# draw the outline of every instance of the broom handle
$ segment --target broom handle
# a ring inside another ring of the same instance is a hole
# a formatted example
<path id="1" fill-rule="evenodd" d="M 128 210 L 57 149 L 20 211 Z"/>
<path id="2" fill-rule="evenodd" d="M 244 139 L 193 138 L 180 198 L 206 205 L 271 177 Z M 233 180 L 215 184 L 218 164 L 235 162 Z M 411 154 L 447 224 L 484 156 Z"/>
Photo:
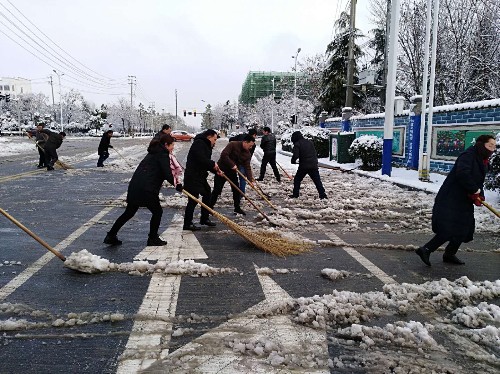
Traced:
<path id="1" fill-rule="evenodd" d="M 276 163 L 288 178 L 291 180 L 293 179 L 286 171 L 277 161 Z"/>
<path id="2" fill-rule="evenodd" d="M 481 201 L 482 205 L 483 205 L 496 215 L 496 216 L 500 218 L 500 213 L 496 210 L 490 205 L 484 201 Z"/>
<path id="3" fill-rule="evenodd" d="M 277 209 L 262 193 L 249 181 L 247 177 L 236 168 L 237 169 L 235 169 L 238 174 L 245 179 L 245 180 L 259 195 L 261 197 L 274 209 L 277 210 Z"/>
<path id="4" fill-rule="evenodd" d="M 34 141 L 36 146 L 40 149 L 41 149 L 44 154 L 45 154 L 45 150 L 32 138 L 31 134 L 27 131 L 25 131 L 29 138 Z M 58 160 L 55 163 L 59 165 L 59 166 L 65 170 L 69 170 L 68 169 L 63 163 Z"/>
<path id="5" fill-rule="evenodd" d="M 190 198 L 195 201 L 199 204 L 204 208 L 210 212 L 213 216 L 217 217 L 217 215 L 218 213 L 211 208 L 205 204 L 199 199 L 194 196 L 184 189 L 183 188 L 182 193 L 183 193 Z"/>
<path id="6" fill-rule="evenodd" d="M 222 173 L 222 175 L 238 192 L 250 202 L 255 209 L 259 211 L 259 212 L 267 221 L 271 222 L 267 215 L 250 199 L 238 186 L 234 184 L 234 182 L 229 179 L 226 174 Z"/>
<path id="7" fill-rule="evenodd" d="M 133 167 L 132 166 L 125 158 L 120 152 L 113 147 L 112 149 L 124 160 L 129 167 Z"/>
<path id="8" fill-rule="evenodd" d="M 0 213 L 1 213 L 16 225 L 24 231 L 43 246 L 63 261 L 67 260 L 66 259 L 65 256 L 53 248 L 39 237 L 18 221 L 4 210 L 0 207 Z"/>

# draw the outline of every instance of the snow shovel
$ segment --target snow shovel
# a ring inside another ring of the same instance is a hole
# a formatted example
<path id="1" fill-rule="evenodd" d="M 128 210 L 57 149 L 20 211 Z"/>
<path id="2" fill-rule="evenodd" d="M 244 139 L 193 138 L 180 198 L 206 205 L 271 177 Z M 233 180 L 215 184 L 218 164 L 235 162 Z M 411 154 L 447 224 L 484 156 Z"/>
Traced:
<path id="1" fill-rule="evenodd" d="M 226 174 L 222 173 L 222 175 L 241 195 L 247 199 L 256 210 L 268 221 L 270 225 L 274 227 L 278 225 L 272 223 L 268 216 L 240 189 L 236 184 L 228 178 Z"/>
<path id="2" fill-rule="evenodd" d="M 26 227 L 9 214 L 4 210 L 0 207 L 0 213 L 2 214 L 33 238 L 43 246 L 55 255 L 64 262 L 66 260 L 65 256 L 53 248 L 39 237 L 32 232 Z"/>
<path id="3" fill-rule="evenodd" d="M 244 174 L 239 171 L 237 167 L 236 170 L 235 168 L 236 172 L 243 178 L 244 178 L 247 183 L 259 194 L 259 196 L 263 198 L 273 209 L 277 210 L 277 208 L 261 193 L 258 188 L 253 185 Z"/>
<path id="4" fill-rule="evenodd" d="M 487 208 L 494 214 L 499 218 L 500 218 L 500 213 L 496 210 L 490 205 L 484 201 L 481 201 L 481 204 L 485 206 Z"/>

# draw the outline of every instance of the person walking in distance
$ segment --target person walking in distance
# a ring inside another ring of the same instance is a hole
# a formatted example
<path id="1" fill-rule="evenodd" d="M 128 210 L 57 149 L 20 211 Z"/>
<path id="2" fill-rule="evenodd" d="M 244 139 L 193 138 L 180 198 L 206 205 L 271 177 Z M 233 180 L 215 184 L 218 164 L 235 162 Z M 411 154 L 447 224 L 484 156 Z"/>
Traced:
<path id="1" fill-rule="evenodd" d="M 145 158 L 140 162 L 131 179 L 128 187 L 127 202 L 127 206 L 124 212 L 116 221 L 104 239 L 104 244 L 115 245 L 123 244 L 117 237 L 118 232 L 124 224 L 130 220 L 136 213 L 140 207 L 145 207 L 149 209 L 152 214 L 147 244 L 149 246 L 160 246 L 168 244 L 159 237 L 158 231 L 160 226 L 162 214 L 163 213 L 159 198 L 159 193 L 164 180 L 167 180 L 170 184 L 174 184 L 174 179 L 171 172 L 170 163 L 169 152 L 167 148 L 168 144 L 173 142 L 170 135 L 163 135 L 159 140 L 153 139 L 150 143 Z M 177 183 L 176 190 L 182 192 L 182 185 Z"/>
<path id="2" fill-rule="evenodd" d="M 109 157 L 109 148 L 113 148 L 113 147 L 110 143 L 111 138 L 113 135 L 113 130 L 109 130 L 105 132 L 101 138 L 98 148 L 98 152 L 99 158 L 97 163 L 97 167 L 102 167 L 104 166 L 103 162 Z"/>
<path id="3" fill-rule="evenodd" d="M 165 124 L 161 127 L 163 128 L 157 133 L 155 135 L 153 139 L 159 140 L 162 135 L 170 135 L 171 131 L 172 131 L 171 127 L 167 124 Z"/>
<path id="4" fill-rule="evenodd" d="M 243 141 L 246 136 L 248 135 L 252 136 L 255 140 L 257 136 L 257 130 L 254 128 L 250 128 L 247 134 L 241 134 L 234 136 L 230 138 L 229 139 L 230 142 L 235 141 Z M 246 182 L 244 178 L 240 176 L 239 177 L 239 187 L 242 192 L 245 193 L 246 189 Z M 239 170 L 242 174 L 246 175 L 246 171 L 244 166 L 239 166 Z M 250 155 L 253 156 L 256 146 L 255 142 L 254 144 L 250 149 Z"/>
<path id="5" fill-rule="evenodd" d="M 255 182 L 250 165 L 251 155 L 250 150 L 255 144 L 255 140 L 253 136 L 246 134 L 242 141 L 233 141 L 228 143 L 221 153 L 218 164 L 222 172 L 237 186 L 238 179 L 236 170 L 242 166 L 246 173 L 247 178 L 251 183 Z M 226 180 L 222 175 L 215 175 L 214 180 L 214 187 L 211 199 L 210 207 L 214 207 L 217 200 L 221 193 Z M 231 187 L 233 195 L 234 211 L 235 214 L 247 215 L 240 207 L 241 195 L 237 189 L 232 186 Z"/>
<path id="6" fill-rule="evenodd" d="M 304 138 L 300 131 L 296 131 L 291 135 L 291 140 L 294 145 L 292 150 L 293 154 L 291 158 L 291 163 L 294 164 L 298 161 L 299 165 L 297 172 L 294 178 L 294 184 L 293 193 L 288 197 L 295 198 L 299 197 L 300 186 L 303 179 L 308 174 L 316 186 L 320 199 L 326 199 L 327 196 L 320 177 L 318 166 L 317 152 L 312 141 Z"/>
<path id="7" fill-rule="evenodd" d="M 39 123 L 36 128 L 37 128 L 37 130 L 35 134 L 35 139 L 39 156 L 39 161 L 37 166 L 38 168 L 42 168 L 47 167 L 46 162 L 45 152 L 44 150 L 45 144 L 49 136 L 41 131 L 45 128 L 43 123 Z"/>
<path id="8" fill-rule="evenodd" d="M 47 129 L 42 129 L 40 132 L 48 136 L 44 146 L 45 156 L 45 162 L 48 171 L 54 170 L 54 165 L 58 160 L 57 149 L 61 146 L 63 141 L 66 136 L 66 132 L 58 132 L 60 133 L 53 132 Z"/>
<path id="9" fill-rule="evenodd" d="M 266 126 L 263 128 L 263 132 L 264 136 L 262 137 L 260 146 L 264 153 L 262 160 L 260 171 L 260 175 L 257 181 L 263 181 L 265 175 L 266 169 L 268 162 L 271 166 L 275 177 L 279 183 L 281 179 L 276 163 L 276 136 L 272 133 L 270 128 Z"/>
<path id="10" fill-rule="evenodd" d="M 496 147 L 496 142 L 494 137 L 490 135 L 481 135 L 476 140 L 475 144 L 459 155 L 452 169 L 447 176 L 436 196 L 432 216 L 432 231 L 436 234 L 429 242 L 415 250 L 417 254 L 426 265 L 431 266 L 430 259 L 430 254 L 435 251 L 444 243 L 448 242 L 443 255 L 443 262 L 461 265 L 466 263 L 455 256 L 461 244 L 472 241 L 475 229 L 474 210 L 474 205 L 481 206 L 481 201 L 485 201 L 483 184 L 488 170 L 489 160 Z"/>
<path id="11" fill-rule="evenodd" d="M 209 129 L 195 137 L 187 155 L 186 169 L 184 175 L 184 189 L 197 198 L 202 195 L 202 202 L 209 207 L 211 203 L 211 190 L 207 180 L 208 172 L 220 173 L 219 166 L 211 158 L 212 154 L 212 150 L 218 138 L 216 131 Z M 187 230 L 196 231 L 201 229 L 193 224 L 193 220 L 194 212 L 197 202 L 189 198 L 185 209 L 183 230 Z M 209 219 L 209 212 L 205 208 L 201 207 L 201 211 L 200 224 L 215 228 L 216 224 Z"/>

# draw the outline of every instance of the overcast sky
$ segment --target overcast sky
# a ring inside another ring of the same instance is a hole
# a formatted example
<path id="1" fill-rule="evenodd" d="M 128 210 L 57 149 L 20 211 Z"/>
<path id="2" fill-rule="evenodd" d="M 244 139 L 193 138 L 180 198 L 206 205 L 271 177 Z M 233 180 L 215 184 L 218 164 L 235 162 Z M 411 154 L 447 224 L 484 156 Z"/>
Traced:
<path id="1" fill-rule="evenodd" d="M 52 73 L 55 83 L 54 89 L 57 103 L 59 90 L 57 76 L 51 71 L 55 69 L 65 74 L 62 78 L 63 93 L 71 87 L 79 89 L 84 96 L 97 104 L 116 102 L 120 95 L 130 100 L 130 87 L 127 83 L 129 74 L 136 76 L 135 105 L 141 102 L 147 107 L 154 101 L 156 109 L 175 113 L 175 89 L 178 93 L 178 112 L 181 116 L 183 109 L 203 111 L 206 103 L 216 104 L 237 99 L 249 70 L 278 71 L 290 71 L 294 63 L 292 57 L 300 46 L 299 62 L 302 58 L 324 52 L 333 34 L 333 25 L 341 11 L 348 9 L 348 0 L 157 0 L 0 0 L 0 76 L 33 78 L 33 91 L 51 94 L 47 78 Z M 356 26 L 366 33 L 373 27 L 369 22 L 368 0 L 358 0 Z M 12 25 L 6 18 L 12 21 L 37 42 L 40 52 L 35 52 L 27 43 L 36 43 Z M 78 76 L 73 69 L 80 69 L 94 78 Z M 37 33 L 51 48 L 29 33 L 28 29 Z M 189 125 L 201 122 L 199 115 L 196 119 L 187 117 Z M 71 56 L 73 60 L 51 43 L 50 39 Z M 42 62 L 23 48 L 28 49 L 46 61 Z M 69 66 L 58 59 L 71 62 L 74 66 Z M 41 53 L 51 56 L 54 62 Z M 76 81 L 86 82 L 84 86 Z"/>

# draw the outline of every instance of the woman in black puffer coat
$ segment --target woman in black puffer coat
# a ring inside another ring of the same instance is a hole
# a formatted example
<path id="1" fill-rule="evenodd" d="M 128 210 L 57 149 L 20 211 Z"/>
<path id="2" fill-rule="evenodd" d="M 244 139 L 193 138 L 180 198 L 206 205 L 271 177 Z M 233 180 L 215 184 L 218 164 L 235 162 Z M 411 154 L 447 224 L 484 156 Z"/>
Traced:
<path id="1" fill-rule="evenodd" d="M 456 255 L 461 244 L 472 241 L 475 229 L 474 206 L 482 206 L 481 201 L 484 201 L 484 189 L 483 185 L 488 168 L 488 161 L 496 147 L 496 142 L 494 137 L 490 135 L 481 135 L 476 140 L 476 144 L 460 154 L 440 189 L 436 197 L 433 209 L 432 224 L 432 229 L 435 235 L 428 243 L 415 251 L 426 265 L 430 266 L 429 255 L 446 242 L 449 242 L 445 249 L 443 257 L 444 262 L 456 264 L 465 264 Z"/>
<path id="2" fill-rule="evenodd" d="M 105 237 L 104 244 L 117 245 L 122 243 L 117 237 L 117 233 L 124 224 L 134 216 L 140 207 L 146 207 L 152 212 L 149 235 L 147 243 L 148 246 L 159 246 L 168 244 L 159 237 L 158 232 L 161 221 L 162 213 L 159 197 L 159 193 L 164 180 L 166 180 L 171 184 L 175 184 L 170 167 L 170 162 L 169 153 L 166 146 L 175 140 L 169 135 L 162 135 L 159 140 L 156 139 L 152 140 L 148 148 L 148 153 L 145 158 L 141 161 L 134 173 L 128 187 L 127 204 L 125 212 L 119 217 Z M 176 186 L 177 191 L 182 191 L 182 185 L 180 184 Z"/>

